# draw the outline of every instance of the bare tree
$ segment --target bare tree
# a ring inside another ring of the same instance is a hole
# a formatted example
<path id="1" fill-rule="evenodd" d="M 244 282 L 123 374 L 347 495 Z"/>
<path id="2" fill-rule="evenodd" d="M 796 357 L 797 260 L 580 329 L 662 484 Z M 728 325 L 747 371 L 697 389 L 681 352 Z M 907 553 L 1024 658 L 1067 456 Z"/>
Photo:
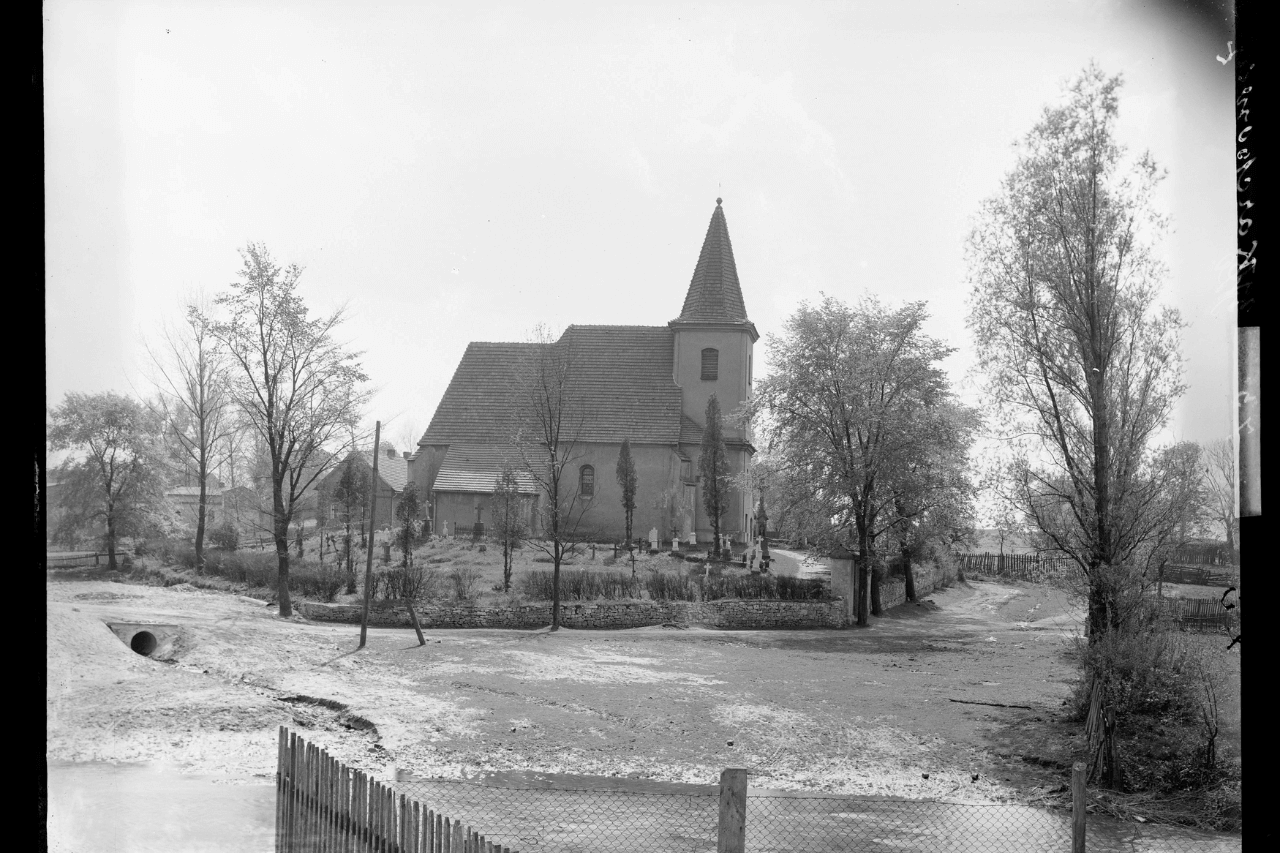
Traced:
<path id="1" fill-rule="evenodd" d="M 278 561 L 278 588 L 280 615 L 293 615 L 289 593 L 289 530 L 301 500 L 318 479 L 353 448 L 352 441 L 368 392 L 361 388 L 367 379 L 354 353 L 347 351 L 333 336 L 343 317 L 341 310 L 312 320 L 296 288 L 303 269 L 293 264 L 284 269 L 275 263 L 265 245 L 250 242 L 241 253 L 243 265 L 232 291 L 217 298 L 215 303 L 227 316 L 208 320 L 213 335 L 225 346 L 232 363 L 231 396 L 264 445 L 269 469 L 272 526 Z"/>
<path id="2" fill-rule="evenodd" d="M 1180 315 L 1155 303 L 1163 271 L 1151 252 L 1150 241 L 1163 224 L 1149 203 L 1162 174 L 1147 155 L 1128 165 L 1113 135 L 1120 82 L 1091 65 L 1071 87 L 1067 104 L 1048 109 L 1027 137 L 1018 162 L 997 197 L 987 202 L 970 241 L 971 298 L 969 320 L 979 359 L 1017 455 L 1012 495 L 1056 548 L 1076 561 L 1089 580 L 1088 625 L 1091 640 L 1113 627 L 1107 618 L 1115 568 L 1133 560 L 1159 526 L 1149 511 L 1164 486 L 1152 464 L 1151 444 L 1183 389 L 1179 351 Z"/>
<path id="3" fill-rule="evenodd" d="M 560 628 L 560 574 L 563 561 L 581 542 L 585 531 L 584 520 L 594 501 L 594 481 L 589 493 L 582 487 L 585 479 L 578 463 L 584 458 L 580 444 L 587 423 L 588 411 L 585 400 L 573 380 L 576 354 L 569 334 L 555 340 L 545 326 L 535 328 L 532 351 L 516 381 L 512 395 L 515 420 L 512 443 L 523 470 L 536 484 L 542 498 L 540 535 L 530 538 L 530 544 L 551 558 L 553 566 L 551 631 Z"/>
<path id="4" fill-rule="evenodd" d="M 1209 512 L 1215 523 L 1221 526 L 1232 560 L 1238 559 L 1237 547 L 1238 527 L 1238 502 L 1237 457 L 1233 442 L 1229 439 L 1218 439 L 1204 446 L 1205 479 Z"/>
<path id="5" fill-rule="evenodd" d="M 493 499 L 493 515 L 494 536 L 501 542 L 503 558 L 503 592 L 510 592 L 514 551 L 528 534 L 525 497 L 521 492 L 521 485 L 514 469 L 511 465 L 505 463 L 495 483 Z"/>
<path id="6" fill-rule="evenodd" d="M 218 339 L 214 336 L 207 306 L 195 297 L 185 304 L 183 321 L 176 329 L 168 325 L 161 330 L 159 341 L 146 347 L 158 374 L 156 384 L 166 404 L 165 435 L 180 455 L 184 464 L 191 472 L 199 490 L 194 541 L 197 572 L 204 570 L 203 554 L 208 514 L 208 480 L 223 463 L 223 457 L 235 431 L 228 386 L 228 358 Z"/>

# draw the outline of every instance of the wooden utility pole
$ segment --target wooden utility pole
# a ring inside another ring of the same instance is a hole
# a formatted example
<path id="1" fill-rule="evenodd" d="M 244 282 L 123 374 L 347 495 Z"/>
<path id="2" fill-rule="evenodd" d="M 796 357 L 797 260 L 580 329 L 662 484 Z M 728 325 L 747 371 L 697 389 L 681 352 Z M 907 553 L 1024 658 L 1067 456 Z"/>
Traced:
<path id="1" fill-rule="evenodd" d="M 380 421 L 377 421 L 375 427 L 375 439 L 373 457 L 373 471 L 370 487 L 370 521 L 364 590 L 364 595 L 359 648 L 363 648 L 366 644 L 368 620 L 370 608 L 372 567 L 374 544 L 373 538 L 376 522 L 376 507 L 378 460 L 380 453 Z"/>

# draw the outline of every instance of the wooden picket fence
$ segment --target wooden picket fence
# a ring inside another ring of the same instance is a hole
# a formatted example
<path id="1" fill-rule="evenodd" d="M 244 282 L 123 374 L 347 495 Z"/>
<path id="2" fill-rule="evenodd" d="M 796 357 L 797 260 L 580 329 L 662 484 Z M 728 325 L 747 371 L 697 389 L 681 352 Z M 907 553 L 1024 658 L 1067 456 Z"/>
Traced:
<path id="1" fill-rule="evenodd" d="M 276 853 L 470 853 L 513 853 L 509 848 L 496 845 L 469 826 L 439 814 L 341 762 L 282 726 L 279 730 L 277 780 Z"/>
<path id="2" fill-rule="evenodd" d="M 1162 580 L 1167 583 L 1188 584 L 1223 587 L 1238 586 L 1239 582 L 1239 567 L 1225 566 L 1211 569 L 1207 563 L 1200 565 L 1166 565 L 1163 570 Z"/>
<path id="3" fill-rule="evenodd" d="M 107 552 L 46 552 L 45 568 L 63 568 L 97 566 L 107 566 Z M 118 551 L 118 556 L 123 557 L 125 551 Z"/>
<path id="4" fill-rule="evenodd" d="M 1035 583 L 1040 583 L 1067 578 L 1074 567 L 1074 563 L 1065 558 L 1044 558 L 1037 554 L 995 554 L 985 552 L 981 554 L 969 554 L 959 555 L 963 571 L 968 573 L 1003 577 Z"/>
<path id="5" fill-rule="evenodd" d="M 1240 619 L 1240 608 L 1238 600 L 1231 602 L 1231 607 L 1218 598 L 1164 598 L 1160 600 L 1159 608 L 1160 616 L 1176 624 L 1180 630 L 1200 632 L 1213 631 L 1230 631 L 1239 627 Z"/>

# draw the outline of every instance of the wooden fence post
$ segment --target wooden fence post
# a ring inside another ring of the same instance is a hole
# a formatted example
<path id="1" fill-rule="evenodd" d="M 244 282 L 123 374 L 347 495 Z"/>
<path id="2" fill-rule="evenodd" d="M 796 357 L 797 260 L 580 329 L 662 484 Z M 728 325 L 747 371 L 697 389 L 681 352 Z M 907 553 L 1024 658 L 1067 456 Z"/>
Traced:
<path id="1" fill-rule="evenodd" d="M 1085 853 L 1086 847 L 1086 765 L 1082 762 L 1074 762 L 1072 769 L 1071 785 L 1072 797 L 1072 853 Z"/>
<path id="2" fill-rule="evenodd" d="M 745 853 L 745 826 L 747 783 L 747 769 L 725 769 L 721 774 L 720 785 L 717 853 Z"/>

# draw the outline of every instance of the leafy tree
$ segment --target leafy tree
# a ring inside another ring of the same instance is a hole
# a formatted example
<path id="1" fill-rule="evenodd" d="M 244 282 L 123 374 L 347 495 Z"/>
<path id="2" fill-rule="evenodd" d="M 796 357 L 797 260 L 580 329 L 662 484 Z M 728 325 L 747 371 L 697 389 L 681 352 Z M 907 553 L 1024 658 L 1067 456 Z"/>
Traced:
<path id="1" fill-rule="evenodd" d="M 280 268 L 264 245 L 250 242 L 241 253 L 243 266 L 230 292 L 214 300 L 226 316 L 208 321 L 212 334 L 224 345 L 232 362 L 231 396 L 265 447 L 271 499 L 272 532 L 278 560 L 278 597 L 281 616 L 293 614 L 289 592 L 289 531 L 300 503 L 314 485 L 350 447 L 368 392 L 361 387 L 368 380 L 354 353 L 347 351 L 334 335 L 343 318 L 341 310 L 312 320 L 297 288 L 302 269 L 296 265 Z"/>
<path id="2" fill-rule="evenodd" d="M 51 451 L 72 451 L 57 471 L 63 490 L 58 537 L 64 540 L 85 529 L 103 532 L 110 570 L 117 570 L 117 537 L 143 531 L 163 496 L 163 464 L 159 457 L 160 425 L 154 413 L 133 399 L 111 392 L 92 394 L 69 392 L 60 405 L 50 411 L 47 438 Z"/>
<path id="3" fill-rule="evenodd" d="M 721 526 L 723 517 L 728 510 L 731 483 L 727 459 L 727 449 L 724 441 L 721 411 L 716 395 L 709 396 L 705 414 L 705 423 L 701 443 L 699 462 L 700 481 L 703 504 L 712 527 L 714 544 L 713 553 L 716 560 L 721 558 Z"/>
<path id="4" fill-rule="evenodd" d="M 779 475 L 769 490 L 794 519 L 790 522 L 822 546 L 842 545 L 856 554 L 858 573 L 858 625 L 868 625 L 876 537 L 901 523 L 895 509 L 895 476 L 903 498 L 914 488 L 922 488 L 921 509 L 938 499 L 922 485 L 941 475 L 927 468 L 911 476 L 903 469 L 913 457 L 923 457 L 934 437 L 924 425 L 945 423 L 944 411 L 957 411 L 941 361 L 954 350 L 922 332 L 927 313 L 924 302 L 912 302 L 891 310 L 869 295 L 851 307 L 829 296 L 816 306 L 804 304 L 787 321 L 782 336 L 768 338 L 775 372 L 761 381 L 749 411 L 768 415 L 762 423 Z M 947 447 L 963 445 L 957 428 L 955 438 L 944 432 L 934 458 L 944 459 Z M 918 510 L 904 501 L 904 512 L 915 515 Z"/>
<path id="5" fill-rule="evenodd" d="M 402 552 L 402 567 L 412 568 L 412 556 L 413 545 L 422 528 L 422 509 L 416 484 L 410 481 L 405 487 L 395 508 L 395 515 L 400 524 L 396 535 L 397 543 Z"/>
<path id="6" fill-rule="evenodd" d="M 529 540 L 531 544 L 551 558 L 553 567 L 552 582 L 552 632 L 560 628 L 560 579 L 563 560 L 582 542 L 587 531 L 583 523 L 593 504 L 595 494 L 580 494 L 580 477 L 577 465 L 584 458 L 579 447 L 588 421 L 588 406 L 574 379 L 577 354 L 568 333 L 555 340 L 546 327 L 540 326 L 535 330 L 532 351 L 516 378 L 512 394 L 514 421 L 512 443 L 523 470 L 535 483 L 541 498 L 541 537 Z"/>
<path id="7" fill-rule="evenodd" d="M 1152 443 L 1182 391 L 1179 333 L 1184 323 L 1176 311 L 1155 302 L 1163 272 L 1149 246 L 1163 223 L 1149 204 L 1162 173 L 1146 154 L 1130 164 L 1114 138 L 1120 81 L 1091 66 L 1072 84 L 1066 104 L 1048 109 L 1026 138 L 1020 157 L 998 196 L 986 202 L 970 243 L 971 292 L 969 318 L 979 360 L 1016 456 L 1011 495 L 1056 548 L 1077 562 L 1088 581 L 1088 635 L 1092 641 L 1113 627 L 1115 579 L 1149 542 L 1159 524 L 1151 517 L 1165 472 L 1153 464 Z"/>
<path id="8" fill-rule="evenodd" d="M 892 497 L 893 528 L 904 573 L 906 599 L 917 601 L 911 560 L 913 549 L 921 543 L 916 530 L 931 531 L 955 518 L 968 516 L 974 488 L 968 475 L 967 456 L 981 421 L 978 411 L 951 401 L 919 406 L 906 414 L 893 445 L 892 461 L 887 467 L 885 484 Z M 878 597 L 873 578 L 873 600 Z M 872 614 L 879 615 L 877 603 Z"/>
<path id="9" fill-rule="evenodd" d="M 147 347 L 159 375 L 157 382 L 169 416 L 164 419 L 166 437 L 177 450 L 184 467 L 188 468 L 199 489 L 194 543 L 197 571 L 203 570 L 203 554 L 208 512 L 208 482 L 215 469 L 221 466 L 228 442 L 232 440 L 235 425 L 228 392 L 228 360 L 211 328 L 211 322 L 199 302 L 192 300 L 186 306 L 183 324 L 176 329 L 163 328 L 157 350 Z"/>
<path id="10" fill-rule="evenodd" d="M 1205 483 L 1208 513 L 1216 524 L 1220 525 L 1232 559 L 1237 559 L 1238 513 L 1238 483 L 1236 471 L 1236 454 L 1233 442 L 1229 439 L 1220 439 L 1208 443 L 1203 450 L 1205 465 Z"/>
<path id="11" fill-rule="evenodd" d="M 505 463 L 496 481 L 492 502 L 494 534 L 502 545 L 503 563 L 503 592 L 509 592 L 512 573 L 514 551 L 520 544 L 528 533 L 527 529 L 524 497 L 521 493 L 519 480 L 515 470 L 511 465 Z"/>
<path id="12" fill-rule="evenodd" d="M 629 438 L 624 438 L 620 451 L 616 467 L 616 478 L 621 490 L 625 521 L 625 539 L 629 544 L 632 540 L 633 516 L 636 504 L 635 500 L 638 482 L 637 471 L 630 452 Z"/>

